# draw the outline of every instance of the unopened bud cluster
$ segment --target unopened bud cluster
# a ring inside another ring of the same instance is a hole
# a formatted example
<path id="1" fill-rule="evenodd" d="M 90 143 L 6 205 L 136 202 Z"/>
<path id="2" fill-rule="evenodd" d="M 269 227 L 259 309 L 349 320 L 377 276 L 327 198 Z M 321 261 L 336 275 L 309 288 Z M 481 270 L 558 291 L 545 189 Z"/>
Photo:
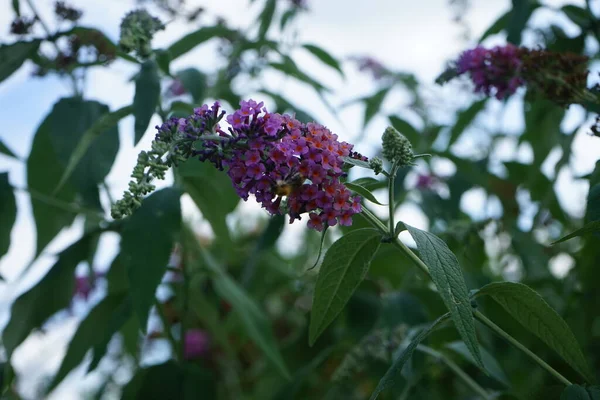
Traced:
<path id="1" fill-rule="evenodd" d="M 140 9 L 127 14 L 122 21 L 121 26 L 121 33 L 119 45 L 126 52 L 134 52 L 141 58 L 148 58 L 152 52 L 151 43 L 154 34 L 159 31 L 164 29 L 164 24 L 157 18 L 150 15 L 146 10 Z"/>
<path id="2" fill-rule="evenodd" d="M 380 158 L 376 157 L 373 157 L 369 162 L 369 166 L 377 176 L 379 174 L 383 171 L 383 162 Z"/>
<path id="3" fill-rule="evenodd" d="M 411 165 L 414 158 L 412 146 L 408 139 L 394 128 L 389 126 L 384 132 L 382 139 L 383 157 L 393 164 L 399 167 Z"/>

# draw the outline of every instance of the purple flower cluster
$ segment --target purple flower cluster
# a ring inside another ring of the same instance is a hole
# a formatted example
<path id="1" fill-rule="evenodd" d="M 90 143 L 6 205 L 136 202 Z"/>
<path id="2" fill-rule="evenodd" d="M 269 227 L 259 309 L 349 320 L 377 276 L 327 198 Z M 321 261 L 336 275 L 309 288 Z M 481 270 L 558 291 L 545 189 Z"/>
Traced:
<path id="1" fill-rule="evenodd" d="M 208 353 L 210 346 L 210 338 L 206 332 L 200 329 L 190 329 L 185 333 L 184 346 L 184 359 L 189 360 L 197 359 L 203 357 Z"/>
<path id="2" fill-rule="evenodd" d="M 240 109 L 227 116 L 228 132 L 223 131 L 218 124 L 225 112 L 219 112 L 220 105 L 216 103 L 210 108 L 206 105 L 196 109 L 193 115 L 186 119 L 172 120 L 160 127 L 157 139 L 164 138 L 177 132 L 198 143 L 190 156 L 198 156 L 201 161 L 210 161 L 219 169 L 226 170 L 239 196 L 246 201 L 251 193 L 271 215 L 286 213 L 290 216 L 290 223 L 301 218 L 301 214 L 309 213 L 308 227 L 321 231 L 327 226 L 352 224 L 352 215 L 361 212 L 360 197 L 354 195 L 339 181 L 345 174 L 342 168 L 344 163 L 342 157 L 365 158 L 352 151 L 354 145 L 338 141 L 338 136 L 319 124 L 313 123 L 303 124 L 289 115 L 282 115 L 268 112 L 262 103 L 249 100 L 240 102 Z"/>
<path id="3" fill-rule="evenodd" d="M 469 73 L 471 79 L 475 85 L 475 91 L 489 96 L 493 94 L 498 99 L 503 99 L 516 91 L 518 87 L 523 86 L 526 82 L 522 77 L 520 72 L 522 65 L 522 49 L 510 44 L 503 46 L 498 46 L 491 49 L 486 49 L 480 46 L 462 53 L 457 62 L 457 71 L 459 75 Z"/>

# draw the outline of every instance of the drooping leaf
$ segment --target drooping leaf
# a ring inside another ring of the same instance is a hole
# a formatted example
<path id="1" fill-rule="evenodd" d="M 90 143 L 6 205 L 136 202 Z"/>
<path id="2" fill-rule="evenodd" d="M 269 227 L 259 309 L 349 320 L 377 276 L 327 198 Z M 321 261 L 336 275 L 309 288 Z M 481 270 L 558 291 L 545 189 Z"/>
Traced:
<path id="1" fill-rule="evenodd" d="M 561 10 L 571 21 L 580 27 L 584 30 L 588 29 L 594 20 L 594 16 L 589 13 L 586 9 L 570 4 L 562 7 Z"/>
<path id="2" fill-rule="evenodd" d="M 207 266 L 214 275 L 213 282 L 217 294 L 231 305 L 232 310 L 240 319 L 245 331 L 248 335 L 261 350 L 282 376 L 289 380 L 290 375 L 280 352 L 277 346 L 276 340 L 271 329 L 269 320 L 265 314 L 254 300 L 240 287 L 236 281 L 232 279 L 206 250 L 201 251 Z"/>
<path id="3" fill-rule="evenodd" d="M 202 163 L 195 160 L 190 160 L 181 164 L 176 170 L 181 177 L 184 190 L 190 195 L 204 216 L 210 223 L 215 235 L 219 238 L 229 241 L 230 237 L 229 230 L 225 222 L 226 216 L 233 211 L 239 202 L 239 198 L 236 193 L 228 176 L 223 172 L 219 171 L 213 166 L 208 163 Z"/>
<path id="4" fill-rule="evenodd" d="M 521 44 L 521 39 L 522 33 L 526 26 L 533 12 L 539 5 L 536 0 L 512 0 L 512 8 L 509 13 L 506 26 L 507 34 L 507 41 L 518 46 Z"/>
<path id="5" fill-rule="evenodd" d="M 12 0 L 12 7 L 14 12 L 17 17 L 20 17 L 21 13 L 20 12 L 20 0 Z"/>
<path id="6" fill-rule="evenodd" d="M 381 205 L 386 205 L 381 203 L 380 203 L 370 190 L 365 187 L 360 185 L 361 184 L 354 182 L 346 182 L 345 185 L 346 186 L 351 190 L 356 193 L 362 196 L 368 200 L 376 204 Z"/>
<path id="7" fill-rule="evenodd" d="M 456 142 L 460 137 L 467 127 L 474 121 L 476 117 L 485 107 L 487 99 L 483 99 L 474 103 L 469 107 L 459 113 L 458 117 L 456 122 L 452 128 L 450 134 L 450 138 L 448 146 L 450 146 Z"/>
<path id="8" fill-rule="evenodd" d="M 171 55 L 169 51 L 170 50 L 160 50 L 160 49 L 154 51 L 156 62 L 159 68 L 165 75 L 170 76 L 171 74 L 170 69 Z"/>
<path id="9" fill-rule="evenodd" d="M 327 65 L 339 72 L 343 78 L 344 74 L 339 61 L 328 52 L 323 49 L 322 48 L 312 44 L 304 44 L 302 47 L 311 53 L 320 60 Z"/>
<path id="10" fill-rule="evenodd" d="M 468 292 L 462 271 L 456 257 L 442 240 L 435 235 L 404 224 L 417 244 L 421 257 L 429 269 L 431 277 L 437 288 L 439 293 L 450 312 L 454 323 L 460 335 L 479 367 L 485 370 L 480 353 L 476 334 L 473 314 Z"/>
<path id="11" fill-rule="evenodd" d="M 16 211 L 17 213 L 16 201 L 12 186 L 9 184 L 8 173 L 0 173 L 0 259 L 4 256 L 9 249 L 12 229 L 16 219 Z"/>
<path id="12" fill-rule="evenodd" d="M 554 245 L 565 241 L 575 237 L 582 236 L 592 233 L 600 231 L 600 220 L 590 222 L 583 227 L 571 233 L 552 243 Z"/>
<path id="13" fill-rule="evenodd" d="M 318 93 L 330 90 L 320 82 L 310 76 L 299 68 L 295 62 L 288 56 L 283 56 L 283 62 L 273 62 L 269 63 L 269 66 L 283 73 L 309 85 L 313 87 Z"/>
<path id="14" fill-rule="evenodd" d="M 501 16 L 483 33 L 478 42 L 479 43 L 483 42 L 486 38 L 492 35 L 499 33 L 504 30 L 505 30 L 510 16 L 510 11 Z"/>
<path id="15" fill-rule="evenodd" d="M 137 144 L 146 131 L 158 104 L 160 96 L 160 77 L 158 73 L 158 66 L 155 61 L 148 61 L 141 65 L 140 71 L 135 81 L 135 93 L 133 103 L 133 112 L 135 119 L 135 126 L 134 124 L 135 135 L 134 144 Z"/>
<path id="16" fill-rule="evenodd" d="M 36 227 L 36 249 L 35 256 L 39 255 L 46 246 L 63 228 L 72 222 L 78 210 L 62 206 L 66 204 L 72 204 L 76 194 L 72 185 L 68 182 L 55 194 L 56 186 L 64 172 L 61 162 L 53 148 L 51 133 L 50 114 L 39 127 L 34 138 L 31 151 L 27 163 L 27 182 L 32 205 L 32 209 Z"/>
<path id="17" fill-rule="evenodd" d="M 119 327 L 115 330 L 106 328 L 111 328 L 112 321 L 118 316 L 115 312 L 119 310 L 120 306 L 125 302 L 130 301 L 126 293 L 122 293 L 118 295 L 110 295 L 103 299 L 98 305 L 94 307 L 80 324 L 71 341 L 57 373 L 50 384 L 47 389 L 47 393 L 51 392 L 67 375 L 71 370 L 81 363 L 89 350 L 103 343 L 107 343 Z"/>
<path id="18" fill-rule="evenodd" d="M 413 146 L 417 146 L 421 138 L 419 132 L 409 123 L 403 119 L 397 116 L 388 116 L 389 121 L 393 127 L 406 137 Z"/>
<path id="19" fill-rule="evenodd" d="M 0 83 L 19 69 L 24 62 L 35 54 L 40 44 L 40 40 L 35 40 L 31 41 L 21 41 L 8 45 L 0 45 Z"/>
<path id="20" fill-rule="evenodd" d="M 181 71 L 176 74 L 177 79 L 180 81 L 188 93 L 189 92 L 192 96 L 194 102 L 199 103 L 203 101 L 206 95 L 207 84 L 206 75 L 197 69 L 195 68 L 188 68 Z"/>
<path id="21" fill-rule="evenodd" d="M 306 123 L 316 121 L 318 120 L 307 112 L 299 108 L 291 103 L 282 96 L 278 94 L 266 90 L 262 90 L 259 92 L 263 93 L 272 98 L 276 105 L 277 110 L 276 111 L 280 113 L 289 112 L 293 113 L 297 119 L 301 122 Z"/>
<path id="22" fill-rule="evenodd" d="M 485 367 L 492 377 L 494 377 L 497 381 L 502 383 L 507 386 L 511 386 L 504 372 L 494 356 L 482 347 L 481 349 L 482 360 Z M 459 354 L 476 366 L 476 363 L 463 341 L 456 341 L 444 345 L 448 348 Z"/>
<path id="23" fill-rule="evenodd" d="M 380 111 L 382 104 L 390 90 L 390 86 L 380 90 L 373 95 L 364 99 L 365 105 L 365 109 L 363 121 L 363 125 L 362 126 L 364 130 L 368 124 L 376 114 Z"/>
<path id="24" fill-rule="evenodd" d="M 212 373 L 205 369 L 193 364 L 185 364 L 181 365 L 170 359 L 164 363 L 140 369 L 128 384 L 124 387 L 121 400 L 181 399 L 183 400 L 204 399 L 211 399 L 216 398 L 216 391 L 215 378 Z"/>
<path id="25" fill-rule="evenodd" d="M 371 262 L 381 243 L 381 235 L 378 231 L 371 229 L 359 229 L 343 236 L 330 247 L 326 254 L 320 269 L 314 293 L 309 330 L 309 344 L 312 346 L 320 335 L 342 310 L 367 273 Z"/>
<path id="26" fill-rule="evenodd" d="M 127 221 L 122 230 L 122 237 L 120 259 L 125 266 L 130 283 L 130 292 L 133 308 L 140 322 L 141 329 L 145 332 L 150 309 L 155 301 L 155 292 L 165 272 L 175 239 L 180 230 L 181 222 L 180 192 L 173 188 L 168 188 L 155 192 L 149 196 Z"/>
<path id="27" fill-rule="evenodd" d="M 237 36 L 238 32 L 230 29 L 222 25 L 214 25 L 216 26 L 204 27 L 199 29 L 183 37 L 171 45 L 167 50 L 171 56 L 171 60 L 174 60 L 201 44 L 213 38 L 218 38 L 216 37 L 233 39 Z"/>
<path id="28" fill-rule="evenodd" d="M 539 294 L 524 284 L 512 282 L 499 282 L 486 285 L 476 292 L 476 296 L 489 295 L 522 325 L 539 338 L 562 357 L 571 367 L 582 375 L 589 382 L 595 382 L 594 377 L 575 337 L 567 324 L 546 302 Z"/>
<path id="29" fill-rule="evenodd" d="M 2 335 L 3 344 L 6 350 L 9 359 L 14 351 L 34 329 L 40 328 L 47 319 L 58 311 L 67 307 L 70 303 L 73 295 L 75 282 L 74 273 L 76 266 L 88 256 L 91 236 L 85 236 L 60 253 L 57 261 L 37 284 L 16 299 L 11 308 L 11 318 Z"/>
<path id="30" fill-rule="evenodd" d="M 405 364 L 410 358 L 417 347 L 434 329 L 449 318 L 450 314 L 446 313 L 416 335 L 407 347 L 403 349 L 401 353 L 397 356 L 392 365 L 378 383 L 374 391 L 371 395 L 370 400 L 375 400 L 381 392 L 394 385 L 395 381 L 400 374 L 400 372 Z"/>
<path id="31" fill-rule="evenodd" d="M 16 159 L 19 158 L 3 143 L 0 139 L 0 153 L 5 155 Z"/>
<path id="32" fill-rule="evenodd" d="M 259 17 L 259 21 L 260 23 L 258 35 L 259 39 L 265 39 L 268 31 L 271 26 L 274 14 L 276 9 L 277 1 L 275 0 L 266 0 L 265 6 Z"/>
<path id="33" fill-rule="evenodd" d="M 93 123 L 93 125 L 82 134 L 74 149 L 71 153 L 64 172 L 55 190 L 56 193 L 61 189 L 64 184 L 70 177 L 78 166 L 80 161 L 84 158 L 87 153 L 89 148 L 96 142 L 101 135 L 105 135 L 104 140 L 109 140 L 113 143 L 115 136 L 118 141 L 118 133 L 113 128 L 118 124 L 119 120 L 131 114 L 133 110 L 132 106 L 127 106 L 112 112 L 105 114 Z M 107 137 L 113 134 L 113 141 Z"/>
<path id="34" fill-rule="evenodd" d="M 600 387 L 594 386 L 589 387 L 585 387 L 578 385 L 574 384 L 566 387 L 561 395 L 560 400 L 600 400 Z"/>

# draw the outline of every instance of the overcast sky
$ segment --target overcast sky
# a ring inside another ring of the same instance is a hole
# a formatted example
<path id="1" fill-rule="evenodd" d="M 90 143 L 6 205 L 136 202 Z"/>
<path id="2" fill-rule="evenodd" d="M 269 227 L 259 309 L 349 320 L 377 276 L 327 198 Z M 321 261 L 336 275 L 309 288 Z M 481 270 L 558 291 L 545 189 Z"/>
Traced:
<path id="1" fill-rule="evenodd" d="M 370 55 L 392 69 L 415 73 L 422 81 L 430 83 L 442 71 L 444 64 L 473 43 L 462 39 L 463 29 L 452 22 L 452 13 L 447 0 L 378 0 L 370 1 L 348 0 L 309 0 L 310 13 L 303 15 L 296 25 L 301 42 L 317 44 L 339 57 L 355 55 Z M 68 83 L 55 78 L 36 79 L 31 77 L 32 65 L 27 65 L 0 85 L 0 138 L 22 157 L 27 156 L 37 126 L 59 97 L 71 95 Z M 49 255 L 37 262 L 24 277 L 15 283 L 33 254 L 35 233 L 28 198 L 21 191 L 18 195 L 18 221 L 12 233 L 13 242 L 9 253 L 0 260 L 0 272 L 10 283 L 0 285 L 0 327 L 7 321 L 9 303 L 44 272 L 53 260 L 51 255 L 76 239 L 81 224 L 63 232 L 47 251 Z M 75 315 L 66 318 L 46 335 L 35 335 L 16 351 L 12 362 L 20 373 L 27 372 L 27 379 L 22 381 L 23 392 L 30 398 L 34 397 L 35 383 L 55 370 L 63 355 L 65 345 L 85 310 L 84 306 L 75 310 Z M 349 107 L 339 114 L 342 124 L 329 113 L 310 90 L 274 74 L 266 76 L 267 84 L 284 92 L 292 102 L 309 111 L 345 140 L 350 141 L 361 133 L 362 110 L 361 106 Z M 128 81 L 136 67 L 118 60 L 108 68 L 99 68 L 90 73 L 86 89 L 86 97 L 104 102 L 114 109 L 132 103 L 134 87 Z M 334 90 L 333 103 L 340 104 L 352 98 L 368 94 L 375 90 L 372 81 L 347 64 L 345 81 L 327 68 L 318 64 L 308 55 L 299 51 L 293 56 L 303 67 Z M 121 17 L 136 6 L 132 0 L 71 0 L 72 4 L 84 10 L 82 25 L 99 27 L 117 42 Z M 132 148 L 133 118 L 129 116 L 120 123 L 121 148 L 115 166 L 107 180 L 117 197 L 126 186 L 138 152 L 148 147 L 153 135 L 152 128 L 136 148 Z M 248 8 L 248 0 L 188 0 L 188 6 L 203 5 L 210 15 L 222 15 L 234 27 L 247 28 L 252 22 L 260 9 Z M 472 6 L 464 17 L 475 39 L 500 15 L 510 7 L 510 0 L 471 0 Z M 575 176 L 589 173 L 600 156 L 600 146 L 597 139 L 580 132 L 576 139 L 573 160 Z M 587 191 L 586 183 L 573 181 L 570 173 L 561 178 L 561 201 L 575 215 L 583 213 L 583 199 Z M 208 71 L 215 68 L 214 46 L 209 45 L 190 53 L 175 62 L 171 70 L 193 66 Z M 77 389 L 93 384 L 93 378 L 82 380 L 82 370 L 70 376 L 53 394 L 52 399 L 78 399 Z M 370 157 L 374 152 L 379 138 L 386 125 L 386 118 L 375 118 L 366 131 L 367 140 L 358 144 L 357 150 Z M 442 109 L 468 105 L 472 98 L 451 93 L 446 89 L 432 87 L 431 93 L 441 96 L 434 100 Z M 17 187 L 26 188 L 24 165 L 0 155 L 0 171 L 10 171 L 10 181 Z M 154 42 L 155 48 L 167 46 L 195 26 L 170 23 L 166 30 L 157 35 Z M 501 123 L 504 130 L 518 130 L 522 123 L 517 99 L 500 118 L 494 112 L 490 118 Z M 0 6 L 0 43 L 13 41 L 7 34 L 12 16 L 9 0 L 4 0 Z M 99 268 L 104 270 L 114 253 L 116 238 L 110 235 L 104 239 L 104 251 L 96 260 Z M 424 227 L 427 220 L 413 207 L 405 207 L 400 211 L 402 218 L 408 222 Z M 524 162 L 530 155 L 527 148 L 517 149 L 507 142 L 501 156 L 507 159 L 518 153 Z M 34 0 L 46 21 L 52 22 L 52 0 Z M 402 96 L 392 96 L 383 106 L 388 112 L 402 112 Z M 540 22 L 557 17 L 550 12 L 535 16 Z M 483 199 L 475 194 L 470 201 L 475 211 Z M 571 112 L 572 123 L 579 123 L 581 117 L 576 109 Z M 465 139 L 466 148 L 478 142 L 476 136 Z M 501 109 L 501 103 L 496 101 L 490 107 L 493 111 Z M 544 1 L 555 6 L 566 2 L 558 1 Z M 582 0 L 567 2 L 571 4 L 584 4 Z M 491 41 L 502 43 L 501 37 Z M 159 123 L 158 118 L 149 125 Z"/>

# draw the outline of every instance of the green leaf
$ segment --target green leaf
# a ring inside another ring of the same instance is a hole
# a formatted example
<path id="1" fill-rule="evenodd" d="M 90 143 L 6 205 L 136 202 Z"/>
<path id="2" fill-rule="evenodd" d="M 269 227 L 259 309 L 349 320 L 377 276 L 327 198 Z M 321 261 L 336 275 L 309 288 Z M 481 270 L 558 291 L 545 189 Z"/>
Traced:
<path id="1" fill-rule="evenodd" d="M 34 40 L 29 42 L 21 41 L 8 45 L 0 45 L 0 83 L 18 70 L 24 62 L 36 53 L 40 44 L 40 40 Z"/>
<path id="2" fill-rule="evenodd" d="M 185 364 L 181 365 L 172 360 L 169 360 L 162 364 L 152 366 L 138 370 L 130 382 L 124 388 L 120 399 L 125 400 L 182 399 L 180 400 L 212 399 L 216 398 L 216 383 L 215 378 L 211 372 L 198 366 L 191 364 Z"/>
<path id="3" fill-rule="evenodd" d="M 525 28 L 527 23 L 533 12 L 540 5 L 534 0 L 512 0 L 512 9 L 509 13 L 506 29 L 507 31 L 507 42 L 520 46 L 522 33 Z"/>
<path id="4" fill-rule="evenodd" d="M 270 327 L 270 321 L 254 300 L 240 287 L 236 281 L 231 278 L 206 250 L 200 249 L 207 266 L 214 275 L 213 282 L 217 294 L 231 304 L 232 310 L 241 320 L 244 330 L 248 335 L 264 353 L 277 369 L 281 375 L 287 379 L 291 378 L 282 356 L 277 347 L 277 343 Z"/>
<path id="5" fill-rule="evenodd" d="M 490 296 L 518 321 L 522 325 L 539 338 L 562 357 L 570 366 L 584 377 L 589 382 L 594 382 L 595 378 L 591 371 L 575 337 L 567 324 L 545 301 L 539 294 L 524 284 L 512 282 L 499 282 L 489 284 L 483 287 L 476 293 L 476 297 L 486 295 Z"/>
<path id="6" fill-rule="evenodd" d="M 221 37 L 220 38 L 234 39 L 238 35 L 237 31 L 229 29 L 223 25 L 215 25 L 217 26 L 203 27 L 183 37 L 171 45 L 167 50 L 171 56 L 171 60 L 174 60 L 201 44 L 213 38 Z"/>
<path id="7" fill-rule="evenodd" d="M 312 346 L 320 335 L 342 310 L 366 275 L 371 262 L 381 243 L 381 235 L 378 231 L 371 229 L 360 229 L 343 236 L 330 247 L 326 254 L 320 269 L 315 288 L 309 331 L 309 344 Z"/>
<path id="8" fill-rule="evenodd" d="M 387 116 L 392 126 L 402 134 L 415 146 L 420 142 L 421 136 L 419 133 L 411 124 L 397 116 Z"/>
<path id="9" fill-rule="evenodd" d="M 368 200 L 376 204 L 381 205 L 386 205 L 379 202 L 370 190 L 361 185 L 355 181 L 353 182 L 346 182 L 344 185 L 348 187 L 349 189 L 362 196 Z"/>
<path id="10" fill-rule="evenodd" d="M 568 386 L 564 390 L 561 395 L 560 400 L 600 400 L 600 388 L 592 386 L 593 387 L 585 387 L 578 385 L 573 384 Z"/>
<path id="11" fill-rule="evenodd" d="M 70 304 L 73 294 L 75 282 L 74 273 L 76 266 L 87 257 L 92 236 L 86 236 L 60 253 L 56 262 L 37 284 L 16 299 L 11 308 L 11 317 L 2 335 L 3 344 L 6 350 L 9 359 L 16 348 L 25 340 L 32 330 L 40 328 L 46 320 L 58 311 L 65 308 Z"/>
<path id="12" fill-rule="evenodd" d="M 402 351 L 394 361 L 392 365 L 378 383 L 378 384 L 371 396 L 369 400 L 375 400 L 382 391 L 394 385 L 395 379 L 399 376 L 400 372 L 405 364 L 410 358 L 417 347 L 435 328 L 447 320 L 450 314 L 446 313 L 416 335 L 407 347 L 402 350 Z"/>
<path id="13" fill-rule="evenodd" d="M 8 173 L 0 173 L 0 259 L 6 254 L 10 246 L 11 232 L 16 219 L 16 211 L 17 213 L 16 201 L 12 186 L 9 184 Z"/>
<path id="14" fill-rule="evenodd" d="M 192 95 L 194 102 L 199 103 L 203 101 L 206 95 L 207 86 L 207 82 L 206 75 L 197 69 L 195 68 L 188 68 L 177 73 L 176 76 L 181 82 L 185 89 Z"/>
<path id="15" fill-rule="evenodd" d="M 318 367 L 326 361 L 333 351 L 334 347 L 329 347 L 321 352 L 316 356 L 306 365 L 297 370 L 291 378 L 291 382 L 281 387 L 271 399 L 272 400 L 283 400 L 298 399 L 302 388 L 311 375 L 314 374 Z"/>
<path id="16" fill-rule="evenodd" d="M 47 389 L 47 393 L 51 392 L 67 375 L 70 371 L 82 362 L 88 351 L 94 347 L 103 343 L 107 343 L 120 326 L 115 329 L 107 329 L 108 327 L 113 328 L 112 323 L 116 316 L 115 311 L 119 310 L 122 304 L 129 301 L 127 293 L 122 293 L 118 295 L 110 295 L 105 298 L 89 312 L 85 319 L 81 322 L 70 343 L 57 373 L 50 384 Z"/>
<path id="17" fill-rule="evenodd" d="M 280 22 L 280 30 L 283 31 L 289 22 L 296 16 L 298 12 L 298 8 L 296 7 L 292 7 L 285 11 L 281 17 Z"/>
<path id="18" fill-rule="evenodd" d="M 272 98 L 276 105 L 277 112 L 282 113 L 286 112 L 290 112 L 294 114 L 296 119 L 297 119 L 301 122 L 306 123 L 316 121 L 316 118 L 315 118 L 307 112 L 300 109 L 296 106 L 291 103 L 282 96 L 278 94 L 265 90 L 261 90 L 260 93 L 263 93 Z"/>
<path id="19" fill-rule="evenodd" d="M 481 369 L 485 370 L 480 353 L 476 334 L 473 314 L 468 292 L 460 266 L 456 257 L 442 240 L 434 235 L 405 224 L 416 243 L 422 259 L 429 268 L 431 277 L 437 288 L 439 293 L 450 312 L 454 323 L 462 339 L 473 356 L 477 364 Z"/>
<path id="20" fill-rule="evenodd" d="M 486 369 L 497 381 L 502 383 L 507 386 L 511 386 L 503 370 L 494 357 L 487 351 L 484 348 L 480 348 L 483 363 Z M 459 354 L 475 365 L 477 365 L 471 354 L 463 341 L 456 341 L 444 345 L 448 348 Z"/>
<path id="21" fill-rule="evenodd" d="M 72 222 L 76 214 L 76 210 L 70 209 L 60 205 L 69 204 L 74 201 L 76 193 L 71 184 L 67 183 L 61 190 L 54 194 L 56 185 L 64 173 L 61 163 L 54 150 L 51 135 L 51 113 L 46 118 L 39 127 L 34 138 L 31 151 L 27 163 L 27 181 L 37 233 L 35 256 L 39 255 L 46 246 L 63 228 Z"/>
<path id="22" fill-rule="evenodd" d="M 560 239 L 551 244 L 554 245 L 565 241 L 575 237 L 582 236 L 586 235 L 590 233 L 599 232 L 600 230 L 600 220 L 590 222 L 583 227 Z"/>
<path id="23" fill-rule="evenodd" d="M 159 68 L 165 75 L 170 76 L 171 76 L 170 69 L 171 55 L 169 51 L 167 50 L 160 50 L 160 49 L 154 51 L 156 62 Z"/>
<path id="24" fill-rule="evenodd" d="M 486 38 L 492 35 L 497 34 L 504 30 L 506 28 L 510 15 L 510 11 L 500 17 L 483 33 L 478 42 L 479 43 L 483 42 Z"/>
<path id="25" fill-rule="evenodd" d="M 368 169 L 372 169 L 368 162 L 367 162 L 349 157 L 342 157 L 343 162 L 347 164 L 349 164 L 353 166 L 356 166 Z"/>
<path id="26" fill-rule="evenodd" d="M 99 198 L 98 184 L 102 182 L 111 169 L 119 148 L 118 126 L 101 126 L 108 128 L 103 130 L 100 135 L 93 139 L 89 137 L 85 139 L 90 141 L 84 154 L 81 149 L 77 149 L 79 143 L 84 136 L 87 130 L 94 127 L 95 123 L 109 112 L 108 106 L 95 101 L 84 100 L 78 97 L 61 99 L 55 104 L 49 117 L 50 129 L 50 136 L 55 153 L 63 166 L 68 166 L 76 150 L 80 151 L 76 156 L 80 158 L 76 168 L 72 168 L 70 181 L 82 196 L 84 203 L 97 209 L 102 210 Z M 60 189 L 55 188 L 52 193 L 58 193 Z M 57 185 L 57 181 L 53 181 L 53 185 Z M 64 171 L 61 178 L 65 175 Z"/>
<path id="27" fill-rule="evenodd" d="M 450 138 L 449 142 L 448 147 L 455 143 L 459 138 L 466 128 L 473 122 L 475 118 L 485 107 L 487 99 L 485 99 L 474 103 L 469 107 L 459 113 L 458 117 L 456 122 L 452 128 L 450 134 Z"/>
<path id="28" fill-rule="evenodd" d="M 12 0 L 12 6 L 13 10 L 17 17 L 18 17 L 21 15 L 20 12 L 20 0 Z"/>
<path id="29" fill-rule="evenodd" d="M 111 129 L 116 126 L 121 119 L 131 114 L 133 110 L 133 106 L 127 106 L 112 112 L 105 114 L 95 121 L 91 127 L 84 132 L 72 151 L 63 174 L 54 192 L 57 193 L 67 181 L 76 169 L 81 161 L 85 156 L 89 148 L 93 146 L 101 135 L 105 135 L 104 140 L 114 142 L 114 138 L 118 140 L 118 131 Z M 112 134 L 112 140 L 109 138 Z M 114 155 L 111 160 L 114 161 Z"/>
<path id="30" fill-rule="evenodd" d="M 329 91 L 329 89 L 316 80 L 311 77 L 301 70 L 299 68 L 293 60 L 288 56 L 283 56 L 283 62 L 279 63 L 273 62 L 268 64 L 273 68 L 279 71 L 311 86 L 319 93 L 323 91 Z"/>
<path id="31" fill-rule="evenodd" d="M 130 291 L 134 311 L 139 319 L 141 328 L 145 333 L 150 309 L 155 301 L 155 292 L 165 272 L 176 236 L 179 232 L 181 224 L 180 192 L 172 188 L 168 188 L 155 192 L 149 196 L 127 221 L 122 231 L 122 237 L 120 259 L 125 266 L 130 283 Z"/>
<path id="32" fill-rule="evenodd" d="M 3 143 L 0 139 L 0 153 L 13 158 L 18 159 L 18 157 Z"/>
<path id="33" fill-rule="evenodd" d="M 586 9 L 573 5 L 564 5 L 561 9 L 566 16 L 574 23 L 580 27 L 584 30 L 588 29 L 594 21 L 594 16 L 589 13 Z"/>
<path id="34" fill-rule="evenodd" d="M 259 17 L 260 24 L 259 29 L 258 35 L 259 39 L 265 39 L 267 33 L 272 23 L 273 17 L 275 13 L 277 2 L 276 0 L 267 0 L 264 8 Z"/>
<path id="35" fill-rule="evenodd" d="M 135 81 L 135 92 L 133 104 L 133 113 L 135 117 L 135 137 L 134 144 L 137 144 L 144 134 L 147 128 L 159 102 L 160 96 L 160 77 L 158 73 L 158 67 L 155 61 L 147 61 L 142 65 L 138 76 Z"/>
<path id="36" fill-rule="evenodd" d="M 181 177 L 184 190 L 189 194 L 204 216 L 210 223 L 215 234 L 218 239 L 224 239 L 230 242 L 230 233 L 225 221 L 227 215 L 233 211 L 239 202 L 239 198 L 236 193 L 227 175 L 223 172 L 218 170 L 213 166 L 207 163 L 203 163 L 194 159 L 183 163 L 177 168 L 177 172 Z"/>
<path id="37" fill-rule="evenodd" d="M 372 119 L 379 111 L 385 98 L 389 92 L 390 87 L 385 87 L 387 88 L 382 89 L 373 95 L 364 99 L 365 107 L 364 117 L 363 122 L 363 131 L 368 124 Z"/>
<path id="38" fill-rule="evenodd" d="M 338 60 L 329 53 L 323 49 L 315 45 L 309 44 L 304 44 L 303 47 L 304 48 L 311 53 L 321 61 L 332 68 L 338 71 L 342 77 L 344 77 L 344 73 Z"/>

